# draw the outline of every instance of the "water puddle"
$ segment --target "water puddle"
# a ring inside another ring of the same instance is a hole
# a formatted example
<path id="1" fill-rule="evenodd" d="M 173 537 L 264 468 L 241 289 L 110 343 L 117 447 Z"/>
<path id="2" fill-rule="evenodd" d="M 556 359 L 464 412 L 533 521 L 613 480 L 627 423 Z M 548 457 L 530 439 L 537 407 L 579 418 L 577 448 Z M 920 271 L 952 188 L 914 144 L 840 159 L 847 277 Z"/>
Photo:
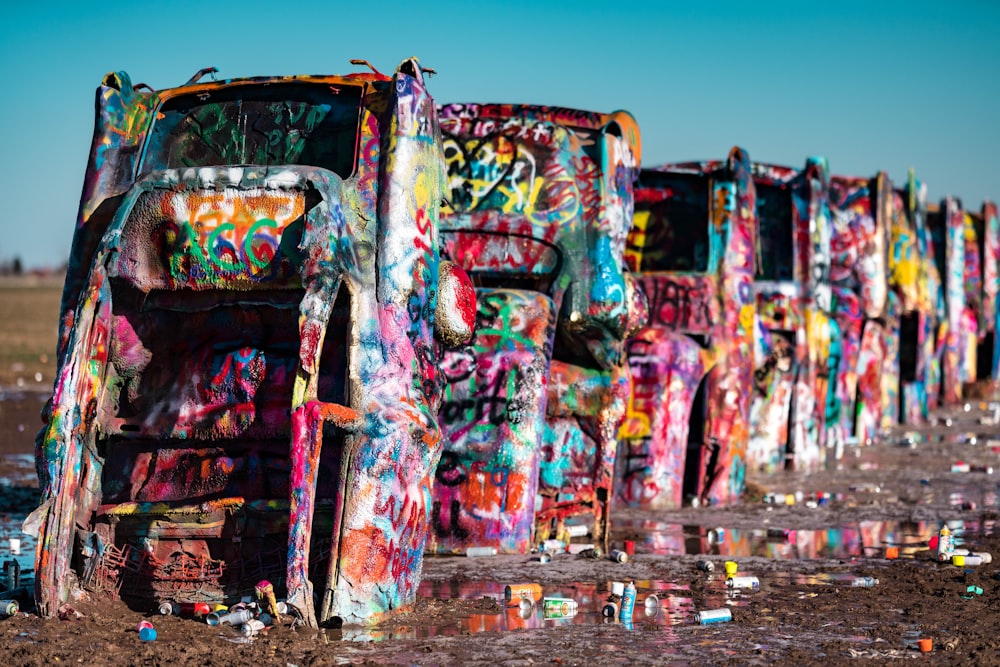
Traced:
<path id="1" fill-rule="evenodd" d="M 636 540 L 637 552 L 661 555 L 713 555 L 735 557 L 759 557 L 784 560 L 819 559 L 844 559 L 875 556 L 887 546 L 898 546 L 901 557 L 913 556 L 917 552 L 927 548 L 927 542 L 940 530 L 940 522 L 882 520 L 864 521 L 841 527 L 821 529 L 789 529 L 774 527 L 764 529 L 716 528 L 642 520 L 615 521 L 615 529 L 625 529 L 643 536 Z M 959 540 L 993 534 L 996 523 L 993 519 L 948 521 L 949 526 L 957 533 Z"/>

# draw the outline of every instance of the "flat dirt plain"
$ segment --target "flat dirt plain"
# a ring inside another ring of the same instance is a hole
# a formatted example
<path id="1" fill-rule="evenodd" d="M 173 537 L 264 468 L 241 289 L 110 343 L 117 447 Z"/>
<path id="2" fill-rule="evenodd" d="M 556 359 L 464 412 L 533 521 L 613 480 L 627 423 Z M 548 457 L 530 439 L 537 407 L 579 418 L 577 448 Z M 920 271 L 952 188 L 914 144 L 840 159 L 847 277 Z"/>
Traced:
<path id="1" fill-rule="evenodd" d="M 754 477 L 746 500 L 738 506 L 663 512 L 624 510 L 615 512 L 613 543 L 635 539 L 637 555 L 626 564 L 563 555 L 544 565 L 531 555 L 488 558 L 427 557 L 420 598 L 415 608 L 377 627 L 310 630 L 286 622 L 247 642 L 234 630 L 213 628 L 195 619 L 163 617 L 104 599 L 74 600 L 68 620 L 43 620 L 28 612 L 0 620 L 0 664 L 21 666 L 62 664 L 195 666 L 388 664 L 395 665 L 879 665 L 904 659 L 952 665 L 999 665 L 1000 653 L 1000 561 L 969 568 L 937 563 L 927 544 L 944 520 L 954 526 L 963 546 L 1000 555 L 1000 538 L 995 534 L 1000 474 L 950 472 L 955 461 L 1000 468 L 1000 433 L 985 405 L 951 411 L 952 425 L 914 428 L 912 443 L 899 444 L 901 430 L 810 475 L 790 473 Z M 0 287 L 0 560 L 11 557 L 8 536 L 38 501 L 30 463 L 39 410 L 53 383 L 59 285 Z M 574 597 L 581 606 L 573 618 L 546 619 L 541 609 L 521 611 L 503 605 L 501 592 L 506 583 L 539 582 L 547 595 Z M 631 624 L 603 618 L 599 612 L 612 581 L 635 581 L 640 595 Z M 759 577 L 759 591 L 728 591 L 721 573 L 724 560 L 738 561 L 740 573 Z M 729 608 L 732 622 L 701 626 L 692 622 L 695 610 Z M 765 492 L 802 493 L 795 504 L 764 504 L 760 499 Z M 151 619 L 159 634 L 155 642 L 139 642 L 135 624 Z M 806 505 L 808 495 L 820 491 L 834 495 L 818 508 Z M 715 563 L 715 572 L 705 573 L 694 567 L 701 554 Z M 865 575 L 879 579 L 874 587 L 852 587 L 852 580 Z M 915 647 L 917 638 L 931 639 L 932 651 L 924 654 Z M 885 547 L 898 546 L 900 558 L 887 561 Z M 660 598 L 648 607 L 643 602 L 651 592 Z"/>

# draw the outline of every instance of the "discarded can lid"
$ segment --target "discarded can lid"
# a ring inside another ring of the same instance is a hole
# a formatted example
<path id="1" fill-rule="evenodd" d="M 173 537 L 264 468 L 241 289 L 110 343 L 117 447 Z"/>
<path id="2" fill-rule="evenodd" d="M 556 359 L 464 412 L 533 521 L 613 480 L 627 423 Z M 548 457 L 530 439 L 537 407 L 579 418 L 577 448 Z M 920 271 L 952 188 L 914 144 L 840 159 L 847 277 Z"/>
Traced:
<path id="1" fill-rule="evenodd" d="M 139 639 L 142 641 L 155 641 L 157 637 L 157 631 L 150 625 L 147 627 L 142 627 L 138 632 Z"/>
<path id="2" fill-rule="evenodd" d="M 920 651 L 925 653 L 932 652 L 933 648 L 933 638 L 922 638 L 917 641 L 918 647 Z"/>
<path id="3" fill-rule="evenodd" d="M 890 546 L 885 548 L 885 558 L 889 560 L 893 560 L 899 558 L 899 548 L 896 546 Z"/>
<path id="4" fill-rule="evenodd" d="M 727 578 L 726 583 L 727 587 L 735 589 L 753 589 L 755 590 L 759 588 L 759 581 L 757 577 L 751 576 L 738 576 Z"/>
<path id="5" fill-rule="evenodd" d="M 709 560 L 699 560 L 696 564 L 697 569 L 706 572 L 710 572 L 714 571 L 715 567 L 713 561 Z"/>
<path id="6" fill-rule="evenodd" d="M 625 587 L 624 582 L 613 581 L 610 588 L 611 594 L 616 595 L 620 597 L 624 595 Z"/>
<path id="7" fill-rule="evenodd" d="M 609 559 L 615 562 L 620 563 L 626 563 L 628 560 L 628 555 L 626 552 L 619 550 L 612 550 L 609 555 Z"/>
<path id="8" fill-rule="evenodd" d="M 20 609 L 17 600 L 0 600 L 0 617 L 7 617 L 16 615 Z"/>
<path id="9" fill-rule="evenodd" d="M 738 569 L 738 563 L 735 561 L 724 561 L 724 569 L 727 576 L 733 576 L 737 573 Z"/>
<path id="10" fill-rule="evenodd" d="M 624 550 L 626 554 L 630 557 L 634 555 L 635 551 L 635 544 L 634 540 L 624 540 Z"/>
<path id="11" fill-rule="evenodd" d="M 532 601 L 541 599 L 542 595 L 542 585 L 535 583 L 520 583 L 522 584 L 507 585 L 504 589 L 504 598 L 509 601 L 525 598 L 531 599 Z"/>
<path id="12" fill-rule="evenodd" d="M 962 555 L 953 555 L 951 559 L 953 565 L 961 567 L 966 565 L 966 556 Z"/>
<path id="13" fill-rule="evenodd" d="M 479 547 L 468 547 L 466 551 L 466 557 L 490 557 L 498 555 L 498 550 L 494 547 L 477 546 Z"/>
<path id="14" fill-rule="evenodd" d="M 695 613 L 695 622 L 702 624 L 708 624 L 724 622 L 729 622 L 732 618 L 731 611 L 728 609 L 717 609 L 713 610 L 706 610 Z"/>

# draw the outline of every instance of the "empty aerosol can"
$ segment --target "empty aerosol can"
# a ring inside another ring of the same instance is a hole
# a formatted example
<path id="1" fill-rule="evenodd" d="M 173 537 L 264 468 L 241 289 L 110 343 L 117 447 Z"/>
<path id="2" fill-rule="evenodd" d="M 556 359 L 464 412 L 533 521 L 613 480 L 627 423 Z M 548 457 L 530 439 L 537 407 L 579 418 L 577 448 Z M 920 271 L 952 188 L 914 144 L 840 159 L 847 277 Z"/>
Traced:
<path id="1" fill-rule="evenodd" d="M 942 562 L 950 560 L 953 554 L 954 546 L 952 535 L 950 530 L 947 525 L 943 525 L 939 532 L 937 550 L 937 559 Z"/>
<path id="2" fill-rule="evenodd" d="M 633 614 L 634 606 L 636 598 L 636 589 L 634 581 L 630 581 L 625 587 L 621 602 L 619 613 L 619 619 L 631 619 Z"/>
<path id="3" fill-rule="evenodd" d="M 700 624 L 710 624 L 731 621 L 732 618 L 730 609 L 718 609 L 714 610 L 707 610 L 695 613 L 695 621 Z"/>
<path id="4" fill-rule="evenodd" d="M 759 587 L 759 581 L 757 577 L 751 576 L 738 576 L 727 578 L 726 583 L 727 587 L 735 589 L 750 589 L 757 590 Z"/>
<path id="5" fill-rule="evenodd" d="M 242 625 L 255 617 L 254 610 L 247 608 L 242 608 L 227 613 L 213 612 L 206 616 L 206 621 L 209 626 L 217 626 L 223 624 L 228 624 L 234 626 L 238 626 Z"/>
<path id="6" fill-rule="evenodd" d="M 628 560 L 628 554 L 624 551 L 615 549 L 617 550 L 612 550 L 609 554 L 609 559 L 615 562 L 620 563 L 626 563 Z"/>
<path id="7" fill-rule="evenodd" d="M 242 625 L 240 629 L 242 634 L 247 637 L 254 636 L 266 628 L 265 624 L 261 621 L 257 619 L 251 619 Z"/>
<path id="8" fill-rule="evenodd" d="M 709 560 L 699 560 L 696 564 L 697 569 L 706 572 L 713 572 L 715 568 L 713 561 Z"/>
<path id="9" fill-rule="evenodd" d="M 851 583 L 851 587 L 873 587 L 878 585 L 879 581 L 877 578 L 869 577 L 855 577 Z"/>
<path id="10" fill-rule="evenodd" d="M 19 608 L 19 603 L 15 600 L 0 600 L 0 617 L 7 617 L 17 615 Z"/>
<path id="11" fill-rule="evenodd" d="M 602 614 L 604 617 L 615 618 L 618 616 L 619 608 L 619 603 L 613 600 L 609 600 L 605 602 L 602 608 Z"/>
<path id="12" fill-rule="evenodd" d="M 563 618 L 575 616 L 577 612 L 578 603 L 573 599 L 569 598 L 543 598 L 543 618 L 549 619 L 554 618 Z"/>
<path id="13" fill-rule="evenodd" d="M 506 586 L 504 590 L 504 596 L 505 600 L 515 603 L 520 599 L 527 598 L 533 602 L 542 598 L 542 585 L 535 583 L 524 583 L 522 584 L 515 584 Z"/>

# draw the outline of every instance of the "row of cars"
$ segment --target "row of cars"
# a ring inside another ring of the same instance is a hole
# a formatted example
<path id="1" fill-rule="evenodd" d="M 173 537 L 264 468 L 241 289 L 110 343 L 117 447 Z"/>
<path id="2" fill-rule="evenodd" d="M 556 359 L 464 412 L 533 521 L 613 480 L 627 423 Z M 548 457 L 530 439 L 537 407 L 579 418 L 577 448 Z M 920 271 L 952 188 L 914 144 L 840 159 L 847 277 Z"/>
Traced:
<path id="1" fill-rule="evenodd" d="M 932 210 L 915 180 L 896 190 L 884 174 L 862 179 L 832 177 L 823 159 L 809 159 L 802 169 L 756 164 L 738 147 L 725 160 L 642 169 L 640 132 L 632 115 L 506 104 L 436 104 L 417 61 L 407 59 L 390 77 L 373 69 L 352 74 L 203 81 L 205 70 L 180 87 L 157 91 L 112 72 L 98 88 L 96 125 L 62 302 L 57 379 L 36 444 L 42 501 L 25 526 L 38 534 L 35 598 L 44 616 L 81 591 L 116 596 L 141 608 L 157 601 L 224 603 L 267 579 L 307 624 L 372 622 L 413 602 L 425 553 L 460 553 L 473 546 L 523 554 L 548 537 L 565 538 L 567 521 L 584 524 L 595 541 L 607 540 L 612 506 L 731 502 L 741 494 L 748 469 L 819 465 L 854 440 L 866 441 L 897 419 L 920 420 L 937 400 L 954 401 L 977 372 L 976 348 L 991 355 L 999 234 L 995 207 L 971 217 L 953 199 Z"/>

